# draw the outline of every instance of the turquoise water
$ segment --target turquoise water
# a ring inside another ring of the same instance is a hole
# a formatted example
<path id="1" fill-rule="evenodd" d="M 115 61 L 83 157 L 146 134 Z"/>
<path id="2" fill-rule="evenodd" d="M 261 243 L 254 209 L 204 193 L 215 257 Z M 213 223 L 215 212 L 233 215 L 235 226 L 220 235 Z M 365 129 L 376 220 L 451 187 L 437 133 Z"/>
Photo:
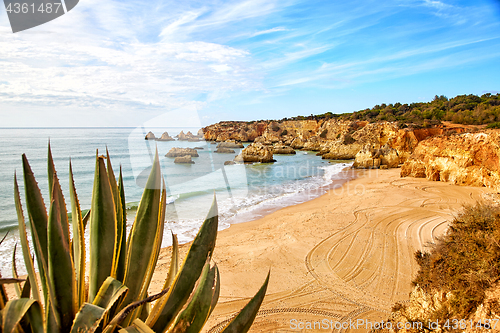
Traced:
<path id="1" fill-rule="evenodd" d="M 42 129 L 0 129 L 0 237 L 10 230 L 6 240 L 0 247 L 0 260 L 2 264 L 2 274 L 9 275 L 13 244 L 17 241 L 17 219 L 13 198 L 13 178 L 16 171 L 24 205 L 24 193 L 22 177 L 22 153 L 26 154 L 47 204 L 48 200 L 47 175 L 47 148 L 49 139 L 54 160 L 63 191 L 69 205 L 68 174 L 70 158 L 73 168 L 76 187 L 82 208 L 87 210 L 90 206 L 95 164 L 96 148 L 100 156 L 109 150 L 114 171 L 117 175 L 121 166 L 124 178 L 126 202 L 131 209 L 128 213 L 129 228 L 133 222 L 134 210 L 141 197 L 144 183 L 156 149 L 158 150 L 162 170 L 167 186 L 169 202 L 166 227 L 179 235 L 179 242 L 187 242 L 193 238 L 207 213 L 215 191 L 219 207 L 220 229 L 228 228 L 229 224 L 252 220 L 281 207 L 306 201 L 324 193 L 333 181 L 345 179 L 347 175 L 342 171 L 349 163 L 330 163 L 316 156 L 314 152 L 297 151 L 297 155 L 275 155 L 276 164 L 223 165 L 225 161 L 232 160 L 241 149 L 235 149 L 235 154 L 213 154 L 216 145 L 206 142 L 187 142 L 183 141 L 159 142 L 143 140 L 145 135 L 150 129 L 158 138 L 166 129 L 172 137 L 180 132 L 180 128 L 145 129 L 141 128 L 47 128 Z M 187 165 L 174 164 L 172 159 L 164 156 L 173 147 L 201 147 L 198 157 L 194 157 L 195 164 Z M 169 233 L 165 233 L 164 246 L 170 245 Z M 197 133 L 197 128 L 183 128 L 184 132 Z"/>

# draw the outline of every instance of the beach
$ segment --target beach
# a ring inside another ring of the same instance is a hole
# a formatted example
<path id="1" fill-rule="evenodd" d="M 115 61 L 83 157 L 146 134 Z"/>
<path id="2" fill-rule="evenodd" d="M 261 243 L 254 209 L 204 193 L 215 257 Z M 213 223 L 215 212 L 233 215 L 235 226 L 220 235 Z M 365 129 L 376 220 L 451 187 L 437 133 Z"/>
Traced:
<path id="1" fill-rule="evenodd" d="M 411 287 L 411 281 L 418 268 L 413 256 L 415 251 L 425 249 L 426 244 L 445 232 L 448 223 L 464 204 L 471 204 L 485 199 L 494 190 L 484 188 L 460 186 L 414 178 L 400 178 L 400 169 L 383 170 L 358 170 L 354 179 L 320 197 L 304 203 L 283 208 L 264 217 L 250 222 L 233 224 L 227 229 L 219 232 L 213 262 L 218 264 L 221 276 L 221 292 L 218 304 L 205 327 L 205 332 L 218 332 L 219 324 L 231 318 L 256 293 L 270 269 L 271 276 L 266 298 L 250 332 L 296 332 L 367 331 L 371 325 L 386 319 L 394 302 L 407 300 Z M 170 247 L 162 250 L 150 292 L 160 290 L 170 262 Z M 181 256 L 185 256 L 189 243 L 181 246 Z M 357 330 L 346 324 L 358 321 Z M 306 329 L 315 323 L 316 329 Z"/>

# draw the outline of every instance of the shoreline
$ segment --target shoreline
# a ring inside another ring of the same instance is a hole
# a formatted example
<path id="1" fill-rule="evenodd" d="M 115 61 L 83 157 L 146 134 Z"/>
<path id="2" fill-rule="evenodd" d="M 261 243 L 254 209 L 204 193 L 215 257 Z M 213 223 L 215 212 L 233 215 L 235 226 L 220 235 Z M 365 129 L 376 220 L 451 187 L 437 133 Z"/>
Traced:
<path id="1" fill-rule="evenodd" d="M 216 326 L 240 310 L 261 285 L 270 268 L 271 276 L 266 298 L 250 332 L 273 332 L 290 329 L 290 319 L 312 321 L 325 319 L 340 321 L 359 318 L 375 321 L 386 320 L 393 303 L 408 299 L 412 277 L 419 270 L 412 254 L 446 230 L 447 224 L 462 206 L 483 199 L 492 189 L 461 186 L 415 178 L 400 178 L 400 169 L 353 170 L 357 177 L 313 200 L 283 208 L 253 221 L 233 224 L 227 229 L 219 231 L 212 261 L 218 265 L 221 277 L 221 291 L 219 301 L 203 332 L 217 332 Z M 161 288 L 170 260 L 170 248 L 163 248 L 151 286 L 151 293 Z M 183 259 L 191 243 L 180 245 L 180 254 Z"/>

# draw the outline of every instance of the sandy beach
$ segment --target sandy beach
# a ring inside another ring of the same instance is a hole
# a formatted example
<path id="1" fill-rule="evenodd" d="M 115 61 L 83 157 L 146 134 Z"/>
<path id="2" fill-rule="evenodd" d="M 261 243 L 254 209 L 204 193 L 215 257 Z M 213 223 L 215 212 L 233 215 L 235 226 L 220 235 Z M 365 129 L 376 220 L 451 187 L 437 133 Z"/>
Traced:
<path id="1" fill-rule="evenodd" d="M 217 306 L 205 328 L 205 332 L 219 332 L 221 324 L 237 312 L 258 289 L 271 268 L 271 276 L 267 295 L 250 332 L 316 332 L 351 331 L 353 328 L 335 329 L 334 325 L 362 319 L 368 324 L 386 319 L 394 302 L 408 299 L 412 279 L 418 268 L 413 256 L 415 251 L 423 248 L 446 230 L 447 224 L 464 204 L 470 204 L 483 199 L 494 190 L 477 187 L 465 187 L 413 178 L 399 178 L 400 169 L 357 171 L 357 178 L 320 197 L 301 204 L 284 208 L 255 221 L 231 225 L 229 229 L 219 232 L 213 260 L 219 267 L 221 275 L 221 295 Z M 159 289 L 170 260 L 170 249 L 163 249 L 159 261 L 160 269 L 155 273 L 153 290 Z M 319 321 L 315 329 L 305 329 L 308 325 Z M 181 256 L 187 251 L 189 243 L 181 247 Z"/>

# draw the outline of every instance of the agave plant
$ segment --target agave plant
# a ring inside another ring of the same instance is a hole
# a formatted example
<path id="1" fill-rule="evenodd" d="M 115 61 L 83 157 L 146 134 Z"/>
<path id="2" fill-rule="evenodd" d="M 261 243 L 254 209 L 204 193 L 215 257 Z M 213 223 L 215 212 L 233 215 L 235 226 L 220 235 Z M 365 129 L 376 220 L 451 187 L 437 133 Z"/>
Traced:
<path id="1" fill-rule="evenodd" d="M 212 312 L 218 300 L 220 288 L 218 265 L 210 265 L 217 233 L 218 217 L 215 197 L 209 213 L 192 244 L 181 267 L 178 266 L 179 258 L 177 238 L 173 234 L 172 259 L 162 292 L 148 296 L 148 290 L 158 258 L 163 234 L 166 206 L 166 188 L 162 178 L 157 152 L 130 234 L 126 236 L 126 213 L 123 180 L 121 168 L 117 182 L 111 165 L 108 151 L 106 158 L 96 154 L 95 177 L 90 211 L 83 217 L 76 190 L 70 161 L 69 172 L 69 188 L 71 204 L 72 239 L 70 235 L 70 225 L 65 201 L 55 169 L 49 143 L 48 164 L 48 180 L 50 192 L 50 203 L 48 213 L 36 181 L 26 156 L 22 156 L 26 205 L 34 250 L 34 258 L 30 250 L 16 175 L 14 179 L 14 196 L 18 218 L 20 239 L 24 261 L 28 274 L 26 281 L 21 283 L 15 267 L 15 250 L 13 257 L 13 279 L 1 279 L 0 290 L 0 326 L 3 333 L 20 332 L 74 333 L 81 332 L 199 332 Z M 258 292 L 222 332 L 244 333 L 250 328 L 265 295 L 269 278 L 269 274 Z M 8 300 L 3 283 L 14 283 L 18 299 Z M 85 232 L 87 225 L 89 229 L 89 262 L 86 261 Z M 35 259 L 40 273 L 35 274 Z"/>

